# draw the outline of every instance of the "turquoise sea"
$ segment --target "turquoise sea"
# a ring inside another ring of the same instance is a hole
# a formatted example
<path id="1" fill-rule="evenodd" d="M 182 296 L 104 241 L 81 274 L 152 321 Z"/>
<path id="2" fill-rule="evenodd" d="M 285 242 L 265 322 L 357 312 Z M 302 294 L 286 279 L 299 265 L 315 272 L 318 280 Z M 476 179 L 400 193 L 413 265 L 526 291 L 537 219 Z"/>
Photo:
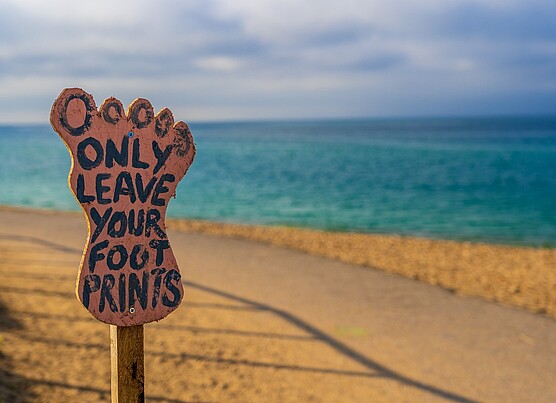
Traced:
<path id="1" fill-rule="evenodd" d="M 225 123 L 190 123 L 197 147 L 197 156 L 190 170 L 178 188 L 176 199 L 171 200 L 167 215 L 218 221 L 295 226 L 329 230 L 403 234 L 448 239 L 455 239 L 556 247 L 556 117 L 499 118 L 383 119 L 361 120 Z M 80 210 L 67 185 L 70 158 L 65 146 L 48 125 L 36 126 L 0 126 L 0 204 L 68 210 Z"/>

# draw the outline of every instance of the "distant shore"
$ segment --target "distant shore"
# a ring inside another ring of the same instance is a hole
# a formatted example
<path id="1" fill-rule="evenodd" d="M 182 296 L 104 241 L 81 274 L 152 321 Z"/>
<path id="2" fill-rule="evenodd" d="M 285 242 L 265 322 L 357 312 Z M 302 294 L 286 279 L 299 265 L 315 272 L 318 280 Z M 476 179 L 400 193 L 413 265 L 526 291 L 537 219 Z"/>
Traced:
<path id="1" fill-rule="evenodd" d="M 167 227 L 172 230 L 199 233 L 250 240 L 293 249 L 410 278 L 441 287 L 460 295 L 475 296 L 556 317 L 556 249 L 550 249 L 428 239 L 404 236 L 330 232 L 286 227 L 274 227 L 220 223 L 195 220 L 167 218 Z M 26 208 L 6 206 L 0 206 L 0 210 L 31 210 Z M 49 210 L 33 210 L 49 214 Z M 66 214 L 82 214 L 75 212 Z"/>

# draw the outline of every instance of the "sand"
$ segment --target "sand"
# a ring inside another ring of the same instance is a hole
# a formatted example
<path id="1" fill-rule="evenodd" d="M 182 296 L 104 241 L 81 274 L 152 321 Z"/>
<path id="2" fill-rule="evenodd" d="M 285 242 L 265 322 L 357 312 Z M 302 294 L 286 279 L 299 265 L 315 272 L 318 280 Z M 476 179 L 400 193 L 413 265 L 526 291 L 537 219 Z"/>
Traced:
<path id="1" fill-rule="evenodd" d="M 337 233 L 294 228 L 253 226 L 188 220 L 169 220 L 169 227 L 183 231 L 196 232 L 259 241 L 273 245 L 291 248 L 312 254 L 380 270 L 436 285 L 462 295 L 477 296 L 490 300 L 528 309 L 534 312 L 547 314 L 556 318 L 556 249 L 546 249 L 426 239 L 409 237 L 353 233 Z"/>
<path id="2" fill-rule="evenodd" d="M 402 401 L 556 401 L 556 323 L 554 313 L 553 251 L 369 235 L 330 234 L 313 231 L 171 221 L 169 236 L 186 282 L 183 306 L 161 322 L 145 325 L 147 401 L 327 402 Z M 77 214 L 0 208 L 0 401 L 89 402 L 110 400 L 109 327 L 95 320 L 79 305 L 73 290 L 86 230 L 83 215 Z M 455 294 L 472 294 L 526 307 L 546 315 Z M 402 274 L 458 291 L 453 292 L 386 272 Z M 316 256 L 292 250 L 292 245 Z M 291 248 L 265 245 L 255 240 Z M 518 291 L 507 292 L 515 284 Z"/>

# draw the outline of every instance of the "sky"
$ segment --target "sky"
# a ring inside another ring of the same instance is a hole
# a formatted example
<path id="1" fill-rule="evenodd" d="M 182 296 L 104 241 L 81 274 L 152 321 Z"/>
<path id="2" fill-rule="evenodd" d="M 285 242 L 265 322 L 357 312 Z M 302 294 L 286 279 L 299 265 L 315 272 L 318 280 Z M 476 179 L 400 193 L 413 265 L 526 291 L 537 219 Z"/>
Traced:
<path id="1" fill-rule="evenodd" d="M 126 105 L 138 97 L 149 98 L 157 111 L 168 106 L 177 118 L 192 121 L 421 116 L 448 116 L 530 114 L 556 114 L 556 0 L 341 0 L 228 0 L 150 1 L 0 0 L 0 123 L 48 123 L 51 104 L 64 87 L 80 87 L 93 95 L 98 106 L 106 97 L 115 96 Z"/>

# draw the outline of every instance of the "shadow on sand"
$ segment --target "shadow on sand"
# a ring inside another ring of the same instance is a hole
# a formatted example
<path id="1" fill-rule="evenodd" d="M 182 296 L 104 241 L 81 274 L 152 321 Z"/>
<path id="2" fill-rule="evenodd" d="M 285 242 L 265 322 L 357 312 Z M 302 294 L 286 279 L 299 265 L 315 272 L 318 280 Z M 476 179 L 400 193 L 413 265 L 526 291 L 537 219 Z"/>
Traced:
<path id="1" fill-rule="evenodd" d="M 470 403 L 476 401 L 461 395 L 430 385 L 421 382 L 402 375 L 361 354 L 345 344 L 297 317 L 283 310 L 275 308 L 269 305 L 257 302 L 193 282 L 189 281 L 184 281 L 184 285 L 222 297 L 229 299 L 230 301 L 239 302 L 247 305 L 259 310 L 265 310 L 271 313 L 293 325 L 299 329 L 304 331 L 312 337 L 323 342 L 341 354 L 364 366 L 375 373 L 371 374 L 367 373 L 343 371 L 332 371 L 341 375 L 379 377 L 389 378 L 406 385 L 426 392 L 449 401 Z M 278 369 L 298 369 L 288 366 L 284 366 L 285 368 Z"/>
<path id="2" fill-rule="evenodd" d="M 12 359 L 7 352 L 9 348 L 9 340 L 6 336 L 10 332 L 23 329 L 21 322 L 14 318 L 8 309 L 4 301 L 0 300 L 0 402 L 27 402 L 32 400 L 36 397 L 28 391 L 29 384 L 25 378 L 17 374 L 13 370 L 13 364 Z"/>
<path id="3" fill-rule="evenodd" d="M 185 281 L 184 285 L 206 293 L 221 297 L 230 302 L 226 304 L 188 303 L 190 307 L 196 309 L 218 309 L 268 312 L 285 321 L 302 331 L 304 335 L 295 335 L 200 327 L 180 325 L 157 325 L 161 328 L 178 331 L 189 331 L 195 333 L 213 333 L 252 337 L 288 339 L 301 342 L 318 340 L 342 355 L 365 367 L 368 371 L 350 371 L 262 362 L 252 360 L 234 359 L 184 353 L 171 353 L 147 350 L 147 354 L 182 360 L 190 360 L 246 366 L 257 368 L 270 368 L 288 371 L 300 371 L 332 374 L 340 376 L 348 376 L 380 378 L 388 378 L 406 386 L 426 392 L 438 398 L 455 402 L 475 402 L 475 400 L 403 375 L 360 353 L 341 341 L 322 331 L 313 325 L 288 312 L 275 307 L 194 282 Z M 5 389 L 9 391 L 14 385 L 22 385 L 24 391 L 26 386 L 36 384 L 82 391 L 96 392 L 101 396 L 109 396 L 109 390 L 92 388 L 88 386 L 72 385 L 66 383 L 18 377 L 2 369 L 0 376 L 0 397 L 7 401 L 13 401 L 10 395 L 3 395 Z M 107 350 L 107 345 L 88 343 L 77 343 L 73 341 L 47 338 L 17 331 L 12 336 L 34 342 L 71 347 Z M 17 311 L 18 315 L 57 321 L 93 321 L 93 318 L 83 318 L 27 311 Z M 21 241 L 33 243 L 64 253 L 82 253 L 80 251 L 31 237 L 21 237 Z M 11 318 L 7 310 L 0 304 L 0 330 L 21 330 L 22 325 Z M 70 294 L 53 291 L 43 291 L 43 296 L 68 298 Z M 2 286 L 2 293 L 18 293 L 30 290 L 20 288 Z M 31 276 L 35 278 L 49 278 L 47 273 L 17 273 L 17 276 Z M 156 396 L 149 396 L 149 400 L 157 401 L 178 402 L 180 400 L 170 400 Z M 29 400 L 32 396 L 24 395 L 23 399 Z M 75 280 L 71 275 L 67 279 Z M 60 275 L 55 278 L 60 281 Z M 0 359 L 5 360 L 3 355 Z"/>

